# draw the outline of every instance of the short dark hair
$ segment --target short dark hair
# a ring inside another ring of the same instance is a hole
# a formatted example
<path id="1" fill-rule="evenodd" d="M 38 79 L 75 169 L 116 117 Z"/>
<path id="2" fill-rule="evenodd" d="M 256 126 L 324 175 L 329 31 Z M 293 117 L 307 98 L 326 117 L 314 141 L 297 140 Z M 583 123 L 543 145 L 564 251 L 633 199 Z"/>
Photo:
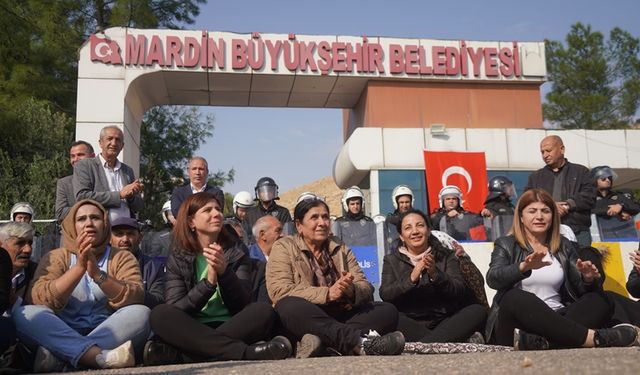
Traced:
<path id="1" fill-rule="evenodd" d="M 302 223 L 303 219 L 306 214 L 310 209 L 315 207 L 324 206 L 329 214 L 329 208 L 326 202 L 320 199 L 316 198 L 309 198 L 301 200 L 295 207 L 294 210 L 294 221 Z"/>
<path id="2" fill-rule="evenodd" d="M 82 145 L 86 146 L 89 152 L 90 153 L 94 153 L 94 151 L 93 146 L 89 143 L 85 141 L 81 140 L 79 140 L 72 143 L 70 148 L 77 146 Z"/>

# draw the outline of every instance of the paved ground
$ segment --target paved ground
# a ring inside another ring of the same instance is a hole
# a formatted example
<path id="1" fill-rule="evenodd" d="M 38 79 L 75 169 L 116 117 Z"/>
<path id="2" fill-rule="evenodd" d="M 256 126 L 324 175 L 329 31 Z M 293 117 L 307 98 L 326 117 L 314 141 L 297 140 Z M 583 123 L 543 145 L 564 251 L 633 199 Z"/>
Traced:
<path id="1" fill-rule="evenodd" d="M 350 374 L 418 374 L 422 375 L 433 374 L 481 374 L 485 375 L 504 374 L 534 375 L 547 374 L 577 374 L 582 375 L 595 374 L 599 375 L 610 374 L 620 375 L 625 374 L 640 375 L 640 347 L 610 349 L 583 349 L 525 352 L 480 353 L 447 355 L 406 355 L 394 357 L 339 357 L 261 362 L 224 362 L 154 367 L 96 371 L 86 372 L 92 375 L 109 374 L 151 374 L 168 373 L 182 375 L 211 374 L 276 374 L 280 375 L 293 374 L 320 374 L 327 375 Z"/>

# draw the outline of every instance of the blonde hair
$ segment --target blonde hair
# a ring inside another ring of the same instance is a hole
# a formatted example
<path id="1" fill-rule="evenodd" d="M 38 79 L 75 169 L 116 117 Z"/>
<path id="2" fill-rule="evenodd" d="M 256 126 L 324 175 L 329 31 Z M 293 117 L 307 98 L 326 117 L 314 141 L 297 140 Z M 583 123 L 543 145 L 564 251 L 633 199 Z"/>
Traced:
<path id="1" fill-rule="evenodd" d="M 524 226 L 521 219 L 523 210 L 532 203 L 539 202 L 547 206 L 552 212 L 552 221 L 546 239 L 549 247 L 549 251 L 554 255 L 560 247 L 561 242 L 560 227 L 560 217 L 553 199 L 547 192 L 541 189 L 530 189 L 525 192 L 517 202 L 513 221 L 512 232 L 517 243 L 524 248 L 528 248 L 528 242 L 526 238 Z"/>

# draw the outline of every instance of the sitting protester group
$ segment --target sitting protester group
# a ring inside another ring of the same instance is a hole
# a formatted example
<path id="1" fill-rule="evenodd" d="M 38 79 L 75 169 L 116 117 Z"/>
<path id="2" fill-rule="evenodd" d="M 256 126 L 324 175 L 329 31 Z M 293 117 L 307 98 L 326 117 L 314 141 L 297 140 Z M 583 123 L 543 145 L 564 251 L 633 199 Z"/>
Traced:
<path id="1" fill-rule="evenodd" d="M 551 195 L 537 188 L 525 191 L 510 212 L 514 224 L 509 235 L 496 239 L 486 282 L 497 293 L 489 310 L 482 277 L 456 240 L 438 230 L 465 215 L 458 192 L 450 187 L 441 193 L 442 212 L 430 217 L 413 207 L 413 192 L 403 185 L 393 193 L 396 206 L 393 221 L 399 239 L 384 258 L 379 294 L 382 301 L 374 301 L 374 289 L 349 246 L 332 234 L 329 206 L 314 194 L 299 200 L 293 212 L 296 235 L 282 236 L 282 223 L 270 215 L 257 219 L 250 231 L 257 241 L 250 249 L 222 214 L 224 204 L 219 193 L 202 191 L 186 196 L 176 213 L 167 260 L 146 257 L 140 250 L 143 234 L 134 218 L 120 217 L 111 222 L 108 211 L 98 202 L 86 198 L 72 206 L 62 224 L 63 246 L 47 253 L 37 265 L 30 261 L 34 232 L 29 224 L 14 222 L 0 228 L 0 351 L 22 358 L 23 371 L 48 372 L 228 360 L 276 360 L 337 355 L 400 355 L 408 343 L 465 343 L 498 345 L 523 350 L 559 348 L 630 346 L 640 344 L 637 312 L 627 319 L 614 319 L 617 298 L 602 290 L 602 265 L 576 244 L 560 236 L 560 215 Z M 364 213 L 364 194 L 354 186 L 343 195 L 343 221 L 360 224 L 371 221 Z M 640 298 L 640 250 L 630 255 L 634 267 L 627 285 L 630 294 Z M 498 199 L 506 207 L 513 195 L 507 188 Z M 640 311 L 640 303 L 625 299 L 624 308 Z M 482 214 L 501 215 L 500 209 Z M 473 214 L 472 228 L 480 215 Z"/>

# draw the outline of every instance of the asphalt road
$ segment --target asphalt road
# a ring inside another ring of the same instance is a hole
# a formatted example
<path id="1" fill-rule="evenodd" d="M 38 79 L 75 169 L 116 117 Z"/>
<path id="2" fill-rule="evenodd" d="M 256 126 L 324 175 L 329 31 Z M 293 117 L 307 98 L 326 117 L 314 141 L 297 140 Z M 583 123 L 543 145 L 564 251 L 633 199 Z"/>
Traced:
<path id="1" fill-rule="evenodd" d="M 595 374 L 599 375 L 608 374 L 640 374 L 640 347 L 627 348 L 583 349 L 519 352 L 480 353 L 439 355 L 410 355 L 379 357 L 340 357 L 316 358 L 300 360 L 292 359 L 280 361 L 252 362 L 247 361 L 221 362 L 151 367 L 141 367 L 116 370 L 86 371 L 92 375 L 109 374 L 161 374 L 168 373 L 182 375 L 209 374 L 275 374 L 279 375 L 294 374 L 320 374 L 324 375 L 351 374 L 419 374 L 423 375 L 434 374 L 481 374 L 485 375 L 504 374 L 534 375 L 547 374 L 577 374 L 582 375 Z"/>

